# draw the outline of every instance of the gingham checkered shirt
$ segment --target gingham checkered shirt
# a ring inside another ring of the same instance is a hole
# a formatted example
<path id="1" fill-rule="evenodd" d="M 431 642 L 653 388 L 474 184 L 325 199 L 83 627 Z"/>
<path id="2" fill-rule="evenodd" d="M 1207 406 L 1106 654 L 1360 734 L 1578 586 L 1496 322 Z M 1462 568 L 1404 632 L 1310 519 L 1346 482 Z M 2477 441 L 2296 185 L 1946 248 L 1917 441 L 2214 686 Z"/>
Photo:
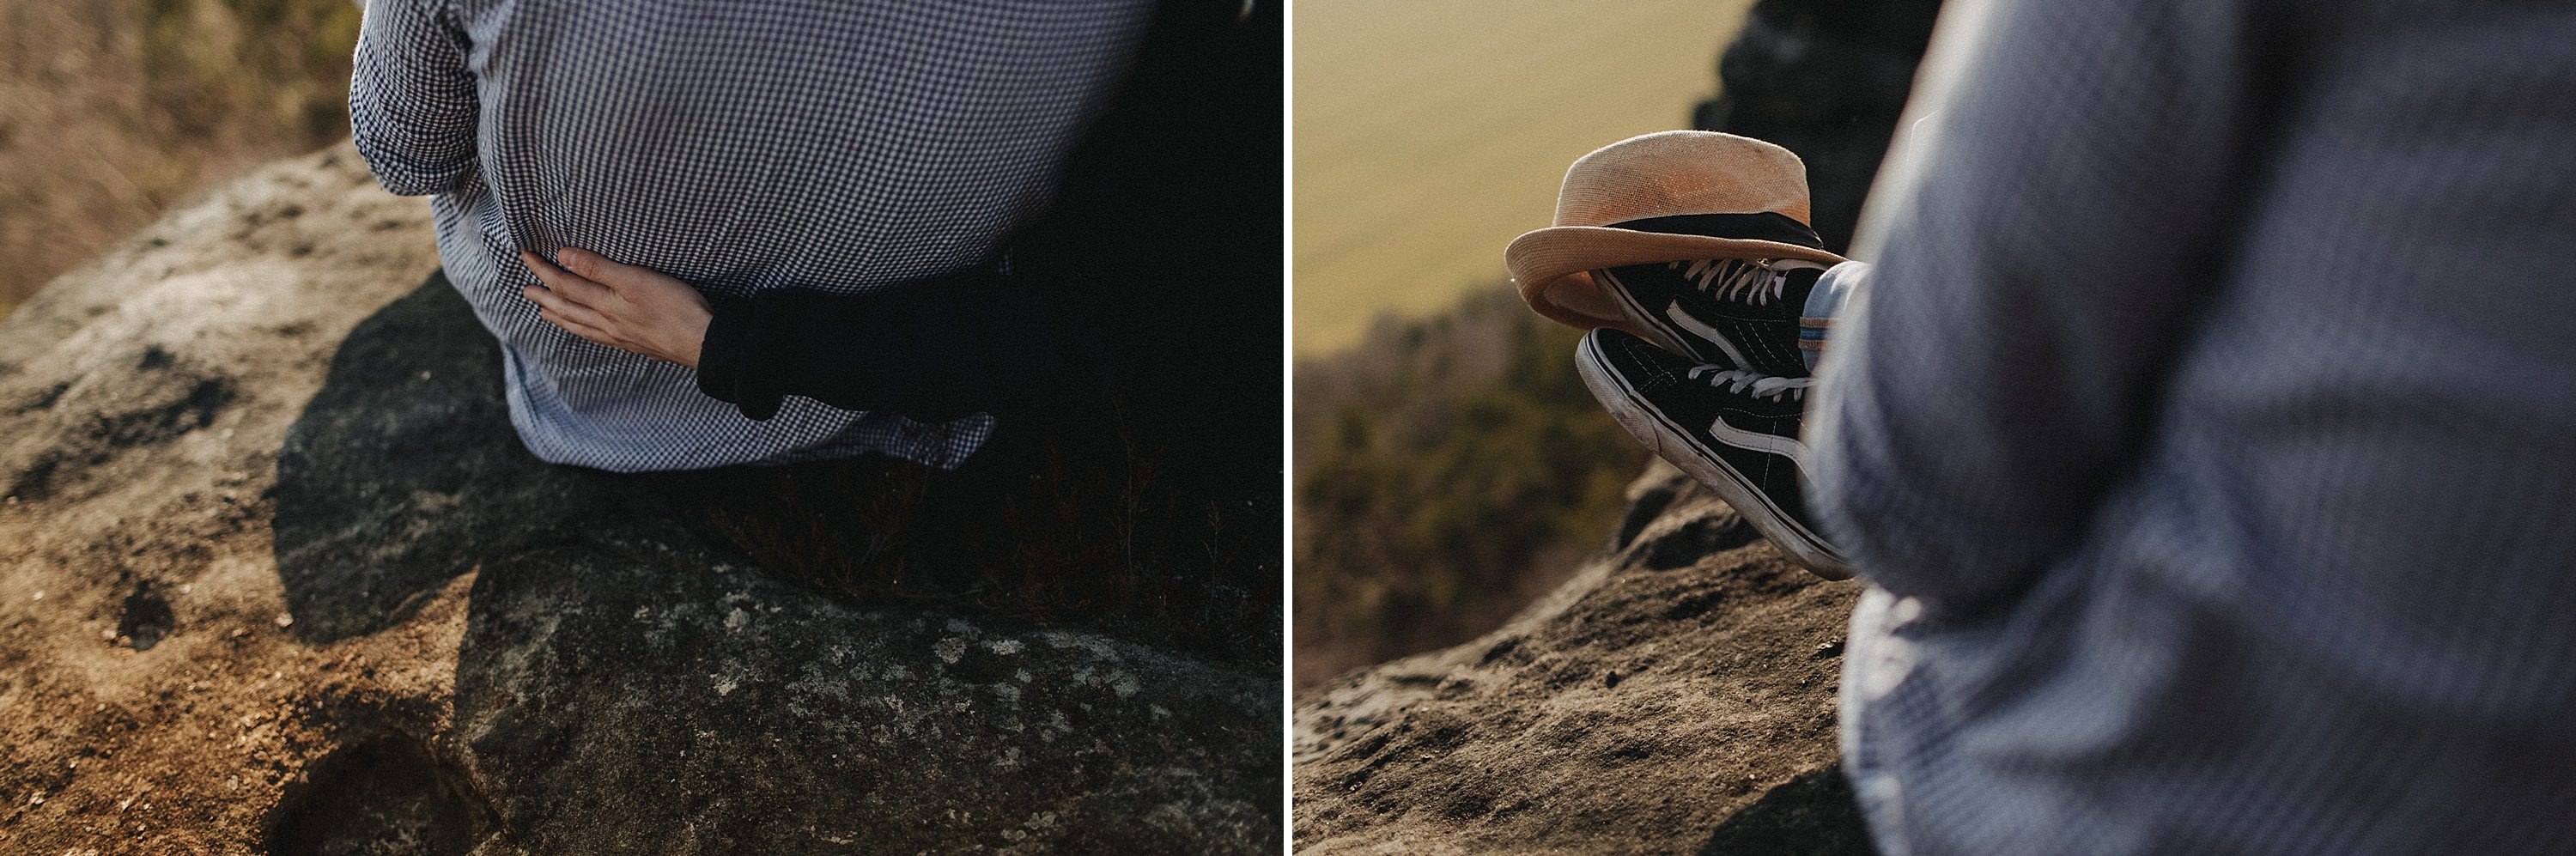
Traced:
<path id="1" fill-rule="evenodd" d="M 1118 82 L 1151 14 L 1152 2 L 874 2 L 799 0 L 697 4 L 667 2 L 521 3 L 498 0 L 368 0 L 350 95 L 355 142 L 382 184 L 395 194 L 437 194 L 432 204 L 444 268 L 504 350 L 506 396 L 516 431 L 539 459 L 617 471 L 681 469 L 847 456 L 872 451 L 953 469 L 989 435 L 994 422 L 984 414 L 933 425 L 790 398 L 773 419 L 757 422 L 697 390 L 692 370 L 582 340 L 543 322 L 519 288 L 537 282 L 515 255 L 576 246 L 668 273 L 721 297 L 786 286 L 852 293 L 996 262 L 1009 229 L 1043 202 L 1066 154 Z"/>
<path id="2" fill-rule="evenodd" d="M 1886 856 L 2568 854 L 2576 849 L 2576 329 L 2576 147 L 2576 7 L 2506 0 L 1952 0 L 1917 87 L 1919 124 L 1875 187 L 1854 255 L 1876 261 L 1823 359 L 1807 426 L 1818 514 L 1869 582 L 1847 647 L 1842 718 L 1846 768 Z"/>

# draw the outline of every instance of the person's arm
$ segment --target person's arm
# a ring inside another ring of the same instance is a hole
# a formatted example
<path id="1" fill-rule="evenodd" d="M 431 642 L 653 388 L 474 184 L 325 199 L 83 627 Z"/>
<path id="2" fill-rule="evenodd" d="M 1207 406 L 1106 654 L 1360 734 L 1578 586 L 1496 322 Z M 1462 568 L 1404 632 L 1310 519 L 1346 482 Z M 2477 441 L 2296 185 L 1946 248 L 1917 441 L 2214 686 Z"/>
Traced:
<path id="1" fill-rule="evenodd" d="M 2217 266 L 2225 264 L 2261 133 L 2262 24 L 2254 2 L 1965 1 L 1954 5 L 1940 26 L 1915 113 L 1937 112 L 1883 177 L 1854 256 L 1875 260 L 1869 287 L 1840 318 L 1807 428 L 1817 470 L 1811 496 L 1832 537 L 1871 582 L 1953 612 L 1974 613 L 2006 600 L 2076 543 L 2109 487 L 2137 463 L 2162 398 L 2172 355 Z"/>
<path id="2" fill-rule="evenodd" d="M 703 342 L 703 359 L 697 364 L 701 392 L 736 405 L 748 418 L 765 419 L 774 414 L 786 394 L 799 394 L 842 409 L 896 412 L 918 421 L 942 421 L 1048 397 L 1046 384 L 1074 377 L 1066 362 L 1079 360 L 1060 341 L 1063 331 L 1029 302 L 1040 295 L 1009 278 L 982 269 L 905 285 L 880 293 L 854 296 L 801 289 L 764 289 L 749 299 L 717 302 Z"/>
<path id="3" fill-rule="evenodd" d="M 435 0 L 367 0 L 356 50 L 349 104 L 355 146 L 385 189 L 400 195 L 426 195 L 452 191 L 471 175 L 476 163 L 474 146 L 479 105 L 473 77 L 466 64 L 467 41 L 447 8 Z"/>
<path id="4" fill-rule="evenodd" d="M 541 318 L 586 339 L 697 369 L 701 392 L 737 406 L 748 419 L 768 420 L 791 393 L 844 409 L 894 412 L 921 421 L 946 421 L 1007 404 L 1043 401 L 1054 392 L 1046 387 L 1078 376 L 1083 356 L 1075 351 L 1037 286 L 980 269 L 893 285 L 876 293 L 850 294 L 791 288 L 761 290 L 752 298 L 708 301 L 691 285 L 655 271 L 569 247 L 560 253 L 561 268 L 532 253 L 520 258 L 543 284 L 522 291 L 540 306 Z"/>

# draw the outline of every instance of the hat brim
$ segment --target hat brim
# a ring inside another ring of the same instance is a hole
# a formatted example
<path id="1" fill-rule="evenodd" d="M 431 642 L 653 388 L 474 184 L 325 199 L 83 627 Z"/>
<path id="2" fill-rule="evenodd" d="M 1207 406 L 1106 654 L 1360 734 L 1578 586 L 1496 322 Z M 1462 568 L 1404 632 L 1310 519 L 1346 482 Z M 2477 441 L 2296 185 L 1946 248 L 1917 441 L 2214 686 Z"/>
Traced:
<path id="1" fill-rule="evenodd" d="M 1566 226 L 1540 229 L 1519 236 L 1506 247 L 1505 263 L 1524 302 L 1544 317 L 1581 329 L 1609 326 L 1626 329 L 1613 298 L 1601 292 L 1586 271 L 1631 265 L 1719 258 L 1801 259 L 1831 265 L 1848 259 L 1822 249 L 1776 241 L 1651 232 L 1614 227 Z"/>

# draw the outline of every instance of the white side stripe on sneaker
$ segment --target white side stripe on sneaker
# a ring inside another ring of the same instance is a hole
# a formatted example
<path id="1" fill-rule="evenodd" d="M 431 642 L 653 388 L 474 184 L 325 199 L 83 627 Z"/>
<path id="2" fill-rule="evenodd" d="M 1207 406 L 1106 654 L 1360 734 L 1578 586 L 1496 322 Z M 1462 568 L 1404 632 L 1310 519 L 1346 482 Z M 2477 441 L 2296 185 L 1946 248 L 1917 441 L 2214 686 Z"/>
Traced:
<path id="1" fill-rule="evenodd" d="M 1683 310 L 1680 301 L 1674 300 L 1664 313 L 1669 320 L 1701 339 L 1715 344 L 1735 366 L 1746 366 L 1754 364 L 1742 354 L 1729 339 L 1710 326 L 1696 319 Z"/>
<path id="2" fill-rule="evenodd" d="M 1712 422 L 1708 429 L 1712 437 L 1731 446 L 1782 455 L 1790 458 L 1806 480 L 1813 482 L 1814 475 L 1807 462 L 1808 448 L 1794 438 L 1736 429 L 1720 419 Z"/>

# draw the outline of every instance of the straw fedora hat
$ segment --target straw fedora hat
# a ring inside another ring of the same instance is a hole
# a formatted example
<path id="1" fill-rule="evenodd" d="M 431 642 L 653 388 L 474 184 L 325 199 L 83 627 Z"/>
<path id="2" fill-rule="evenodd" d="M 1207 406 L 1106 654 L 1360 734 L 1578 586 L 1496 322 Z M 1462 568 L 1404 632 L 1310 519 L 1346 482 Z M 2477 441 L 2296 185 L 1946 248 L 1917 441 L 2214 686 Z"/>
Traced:
<path id="1" fill-rule="evenodd" d="M 1552 227 L 1521 234 L 1505 250 L 1505 262 L 1523 300 L 1544 317 L 1579 328 L 1625 326 L 1612 298 L 1602 293 L 1586 271 L 1630 265 L 1718 258 L 1804 259 L 1830 265 L 1846 259 L 1826 250 L 1808 222 L 1810 205 L 1803 163 L 1787 149 L 1759 140 L 1707 131 L 1667 131 L 1630 138 L 1598 149 L 1573 163 L 1563 181 Z"/>

